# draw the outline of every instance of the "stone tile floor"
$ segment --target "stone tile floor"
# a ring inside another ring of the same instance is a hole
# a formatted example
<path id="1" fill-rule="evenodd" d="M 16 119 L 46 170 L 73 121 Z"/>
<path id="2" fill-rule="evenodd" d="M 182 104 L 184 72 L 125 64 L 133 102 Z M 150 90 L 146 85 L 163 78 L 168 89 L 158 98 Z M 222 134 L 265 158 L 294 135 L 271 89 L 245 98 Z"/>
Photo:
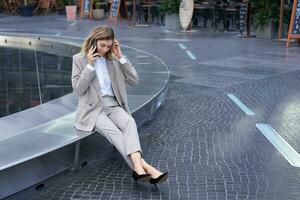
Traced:
<path id="1" fill-rule="evenodd" d="M 245 199 L 268 199 L 273 200 L 300 199 L 300 169 L 291 166 L 285 159 L 255 127 L 256 123 L 269 123 L 300 154 L 299 121 L 300 117 L 299 106 L 300 88 L 299 84 L 300 76 L 300 47 L 285 49 L 284 44 L 277 41 L 253 38 L 249 39 L 237 39 L 237 33 L 212 33 L 205 30 L 198 30 L 192 33 L 187 33 L 171 31 L 166 33 L 163 27 L 156 26 L 139 28 L 118 25 L 115 30 L 121 43 L 147 51 L 161 58 L 170 68 L 172 74 L 167 99 L 152 121 L 147 123 L 140 128 L 140 137 L 145 159 L 162 170 L 170 173 L 168 181 L 160 185 L 158 191 L 150 184 L 135 184 L 130 177 L 131 171 L 114 149 L 107 151 L 106 157 L 96 158 L 87 166 L 79 171 L 67 173 L 48 182 L 43 189 L 26 196 L 18 195 L 19 199 L 122 199 L 216 199 L 220 200 Z M 12 31 L 28 33 L 55 35 L 83 38 L 92 27 L 106 23 L 102 21 L 79 20 L 74 24 L 65 20 L 63 16 L 54 15 L 25 18 L 16 16 L 10 17 L 3 16 L 0 20 L 0 31 Z M 225 94 L 233 93 L 254 112 L 255 116 L 246 116 Z M 195 56 L 197 60 L 193 60 L 178 45 L 183 43 Z"/>

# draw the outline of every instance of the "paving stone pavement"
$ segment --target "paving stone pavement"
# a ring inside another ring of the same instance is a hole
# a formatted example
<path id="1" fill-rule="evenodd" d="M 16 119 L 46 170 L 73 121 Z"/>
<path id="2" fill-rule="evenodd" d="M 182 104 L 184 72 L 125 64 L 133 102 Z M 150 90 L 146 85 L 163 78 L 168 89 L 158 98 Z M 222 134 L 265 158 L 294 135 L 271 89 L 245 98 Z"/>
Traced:
<path id="1" fill-rule="evenodd" d="M 171 78 L 166 102 L 156 114 L 152 121 L 145 124 L 139 130 L 141 143 L 146 160 L 163 171 L 169 171 L 170 175 L 168 181 L 159 185 L 157 191 L 151 184 L 135 184 L 131 177 L 130 169 L 113 148 L 108 150 L 105 157 L 97 158 L 79 171 L 71 171 L 46 183 L 45 187 L 25 198 L 34 200 L 75 199 L 192 199 L 206 200 L 213 199 L 224 200 L 241 199 L 296 200 L 300 199 L 300 169 L 291 166 L 285 159 L 258 130 L 255 126 L 256 123 L 268 123 L 282 135 L 295 149 L 300 154 L 300 147 L 299 123 L 300 117 L 299 105 L 300 89 L 299 83 L 300 77 L 300 48 L 296 47 L 286 50 L 284 44 L 269 40 L 257 39 L 238 39 L 235 33 L 212 33 L 200 30 L 194 33 L 188 34 L 177 32 L 164 33 L 161 27 L 152 27 L 147 29 L 119 28 L 116 31 L 124 44 L 148 51 L 159 57 L 167 63 L 171 70 Z M 227 97 L 228 93 L 234 94 L 254 112 L 255 116 L 247 116 Z M 84 27 L 74 26 L 63 33 L 72 37 L 75 33 L 71 30 L 78 30 L 77 35 L 83 36 L 85 30 L 96 24 L 90 24 Z M 178 46 L 178 41 L 182 43 L 195 54 L 197 60 L 191 60 Z"/>

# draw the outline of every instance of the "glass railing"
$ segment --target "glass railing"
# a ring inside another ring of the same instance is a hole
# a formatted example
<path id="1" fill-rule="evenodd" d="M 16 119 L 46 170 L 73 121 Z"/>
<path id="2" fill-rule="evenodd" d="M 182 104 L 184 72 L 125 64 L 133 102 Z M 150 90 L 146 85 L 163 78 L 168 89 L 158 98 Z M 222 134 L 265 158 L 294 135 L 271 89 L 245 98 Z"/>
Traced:
<path id="1" fill-rule="evenodd" d="M 80 51 L 80 43 L 68 42 L 64 41 L 60 43 L 57 39 L 49 38 L 33 38 L 9 36 L 0 36 L 0 118 L 47 102 L 56 99 L 72 92 L 71 80 L 72 64 L 72 56 Z M 145 101 L 153 97 L 164 87 L 169 76 L 168 69 L 162 61 L 154 56 L 140 50 L 131 47 L 123 46 L 123 52 L 135 66 L 140 76 L 140 82 L 137 86 L 128 88 L 128 93 L 138 95 L 135 101 L 142 99 Z"/>
<path id="2" fill-rule="evenodd" d="M 60 56 L 28 49 L 21 49 L 4 47 L 0 47 L 0 117 L 2 117 L 24 110 L 60 97 L 71 92 L 72 91 L 71 82 L 71 76 L 72 60 L 70 57 Z"/>

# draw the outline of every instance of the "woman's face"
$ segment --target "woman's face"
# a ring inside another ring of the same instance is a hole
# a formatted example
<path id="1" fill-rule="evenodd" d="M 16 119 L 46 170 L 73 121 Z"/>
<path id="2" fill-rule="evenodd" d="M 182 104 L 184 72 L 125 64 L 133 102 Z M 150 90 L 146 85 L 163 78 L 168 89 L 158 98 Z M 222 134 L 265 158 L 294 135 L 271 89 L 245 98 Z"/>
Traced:
<path id="1" fill-rule="evenodd" d="M 112 47 L 113 41 L 111 40 L 98 40 L 97 43 L 97 51 L 99 55 L 99 56 L 103 57 Z"/>

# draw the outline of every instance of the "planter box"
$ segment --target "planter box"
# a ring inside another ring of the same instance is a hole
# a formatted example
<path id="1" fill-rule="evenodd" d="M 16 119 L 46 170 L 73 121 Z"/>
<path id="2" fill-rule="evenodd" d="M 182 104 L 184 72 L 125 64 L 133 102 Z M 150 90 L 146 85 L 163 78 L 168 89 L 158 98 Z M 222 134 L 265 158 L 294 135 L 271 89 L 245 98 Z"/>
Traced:
<path id="1" fill-rule="evenodd" d="M 33 15 L 33 10 L 34 10 L 33 6 L 27 5 L 28 6 L 23 6 L 19 7 L 19 9 L 21 16 L 23 16 L 28 17 Z"/>
<path id="2" fill-rule="evenodd" d="M 93 9 L 92 11 L 93 15 L 93 19 L 98 19 L 99 20 L 104 18 L 105 16 L 104 9 Z"/>
<path id="3" fill-rule="evenodd" d="M 70 21 L 75 21 L 76 19 L 77 10 L 77 6 L 75 5 L 71 5 L 73 6 L 65 6 L 66 10 L 67 20 Z"/>
<path id="4" fill-rule="evenodd" d="M 270 22 L 266 23 L 264 27 L 257 28 L 256 33 L 256 37 L 261 38 L 266 38 L 271 39 L 277 37 L 277 33 L 276 33 L 277 31 L 275 30 L 275 26 L 273 21 L 268 21 Z"/>
<path id="5" fill-rule="evenodd" d="M 179 15 L 177 14 L 166 14 L 165 17 L 165 26 L 167 29 L 174 30 L 180 30 L 181 28 L 179 20 Z"/>

